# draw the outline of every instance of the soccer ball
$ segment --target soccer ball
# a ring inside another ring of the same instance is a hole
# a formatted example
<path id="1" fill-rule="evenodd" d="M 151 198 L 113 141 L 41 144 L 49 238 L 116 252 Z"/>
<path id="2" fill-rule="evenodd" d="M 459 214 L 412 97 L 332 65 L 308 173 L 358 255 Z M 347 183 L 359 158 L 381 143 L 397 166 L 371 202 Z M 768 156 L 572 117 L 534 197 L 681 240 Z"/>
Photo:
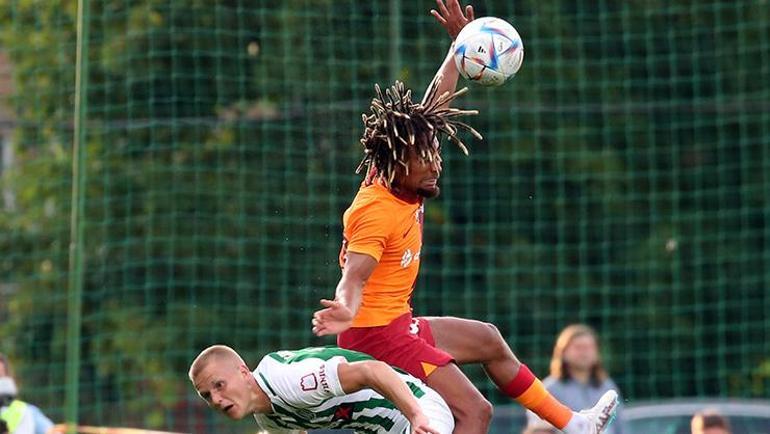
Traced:
<path id="1" fill-rule="evenodd" d="M 454 58 L 459 72 L 465 78 L 486 86 L 497 86 L 501 85 L 518 71 L 522 65 L 524 52 L 523 43 L 520 36 L 513 26 L 501 19 L 493 17 L 483 17 L 468 23 L 461 31 L 455 41 L 455 49 Z"/>

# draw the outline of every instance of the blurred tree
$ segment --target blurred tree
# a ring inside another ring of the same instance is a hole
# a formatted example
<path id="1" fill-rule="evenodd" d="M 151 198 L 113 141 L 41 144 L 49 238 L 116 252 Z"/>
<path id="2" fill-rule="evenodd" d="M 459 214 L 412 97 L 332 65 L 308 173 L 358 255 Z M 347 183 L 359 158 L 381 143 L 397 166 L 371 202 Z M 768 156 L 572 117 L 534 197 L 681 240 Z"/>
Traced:
<path id="1" fill-rule="evenodd" d="M 770 194 L 767 102 L 770 98 L 768 46 L 769 9 L 756 2 L 537 2 L 480 1 L 476 14 L 509 18 L 525 37 L 525 66 L 511 84 L 493 90 L 476 87 L 457 104 L 482 111 L 471 123 L 485 134 L 485 142 L 471 144 L 470 159 L 448 150 L 441 198 L 428 204 L 423 272 L 415 297 L 416 313 L 465 315 L 497 323 L 520 355 L 543 374 L 556 332 L 570 321 L 588 321 L 603 332 L 613 374 L 629 398 L 696 395 L 768 396 L 767 347 Z M 307 324 L 318 298 L 331 295 L 336 282 L 341 213 L 354 195 L 360 116 L 372 95 L 372 85 L 400 78 L 419 93 L 435 70 L 449 42 L 421 2 L 402 2 L 402 40 L 388 41 L 388 5 L 375 2 L 289 1 L 103 1 L 91 1 L 83 339 L 82 410 L 87 422 L 186 428 L 168 414 L 190 388 L 180 388 L 188 361 L 204 346 L 219 341 L 242 347 L 252 361 L 269 349 L 315 344 Z M 16 164 L 0 178 L 0 189 L 11 188 L 18 208 L 0 213 L 0 284 L 14 284 L 8 305 L 10 322 L 0 325 L 3 349 L 15 355 L 25 379 L 36 402 L 60 405 L 66 312 L 76 2 L 0 0 L 0 46 L 13 62 Z M 398 44 L 404 65 L 399 77 L 388 77 L 390 44 Z M 492 392 L 479 371 L 471 372 L 479 385 Z"/>

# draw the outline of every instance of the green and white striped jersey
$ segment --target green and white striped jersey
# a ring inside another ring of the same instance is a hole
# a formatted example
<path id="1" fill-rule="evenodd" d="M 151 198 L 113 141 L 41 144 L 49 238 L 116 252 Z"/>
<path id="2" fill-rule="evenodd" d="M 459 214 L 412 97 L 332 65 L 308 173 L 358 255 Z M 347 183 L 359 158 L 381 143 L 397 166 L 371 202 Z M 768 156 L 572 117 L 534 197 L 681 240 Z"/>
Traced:
<path id="1" fill-rule="evenodd" d="M 353 362 L 374 359 L 364 354 L 335 347 L 314 347 L 293 351 L 279 351 L 266 355 L 253 372 L 254 377 L 271 401 L 274 413 L 266 414 L 254 414 L 255 418 L 261 427 L 271 433 L 310 429 L 351 429 L 358 433 L 385 434 L 409 434 L 409 422 L 393 404 L 371 389 L 366 389 L 350 394 L 343 392 L 338 376 L 338 365 L 342 362 Z M 426 386 L 420 380 L 405 373 L 398 372 L 418 399 L 426 394 Z"/>

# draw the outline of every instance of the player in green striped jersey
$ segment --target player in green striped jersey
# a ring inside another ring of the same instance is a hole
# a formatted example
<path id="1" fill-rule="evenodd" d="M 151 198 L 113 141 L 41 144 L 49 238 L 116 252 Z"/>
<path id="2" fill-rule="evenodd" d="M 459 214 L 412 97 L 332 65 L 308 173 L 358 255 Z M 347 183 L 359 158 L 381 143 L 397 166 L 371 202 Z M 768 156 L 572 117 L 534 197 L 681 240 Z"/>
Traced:
<path id="1" fill-rule="evenodd" d="M 224 345 L 214 345 L 201 352 L 190 367 L 189 377 L 201 397 L 212 407 L 232 419 L 241 419 L 252 414 L 261 427 L 271 433 L 283 433 L 312 429 L 351 429 L 358 433 L 385 434 L 450 434 L 455 426 L 451 412 L 440 396 L 415 377 L 395 370 L 383 362 L 377 361 L 364 354 L 335 347 L 315 347 L 292 351 L 278 351 L 266 355 L 252 372 L 236 351 Z"/>

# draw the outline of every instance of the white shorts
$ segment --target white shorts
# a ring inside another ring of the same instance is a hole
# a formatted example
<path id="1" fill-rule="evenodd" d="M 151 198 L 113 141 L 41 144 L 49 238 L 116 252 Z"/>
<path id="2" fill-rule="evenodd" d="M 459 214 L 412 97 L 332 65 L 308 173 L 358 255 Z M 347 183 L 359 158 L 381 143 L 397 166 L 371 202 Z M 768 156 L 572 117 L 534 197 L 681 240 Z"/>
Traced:
<path id="1" fill-rule="evenodd" d="M 431 389 L 425 387 L 426 394 L 417 400 L 422 408 L 424 413 L 430 421 L 430 426 L 435 429 L 441 434 L 452 434 L 454 427 L 454 419 L 450 409 L 444 400 L 438 393 Z"/>

